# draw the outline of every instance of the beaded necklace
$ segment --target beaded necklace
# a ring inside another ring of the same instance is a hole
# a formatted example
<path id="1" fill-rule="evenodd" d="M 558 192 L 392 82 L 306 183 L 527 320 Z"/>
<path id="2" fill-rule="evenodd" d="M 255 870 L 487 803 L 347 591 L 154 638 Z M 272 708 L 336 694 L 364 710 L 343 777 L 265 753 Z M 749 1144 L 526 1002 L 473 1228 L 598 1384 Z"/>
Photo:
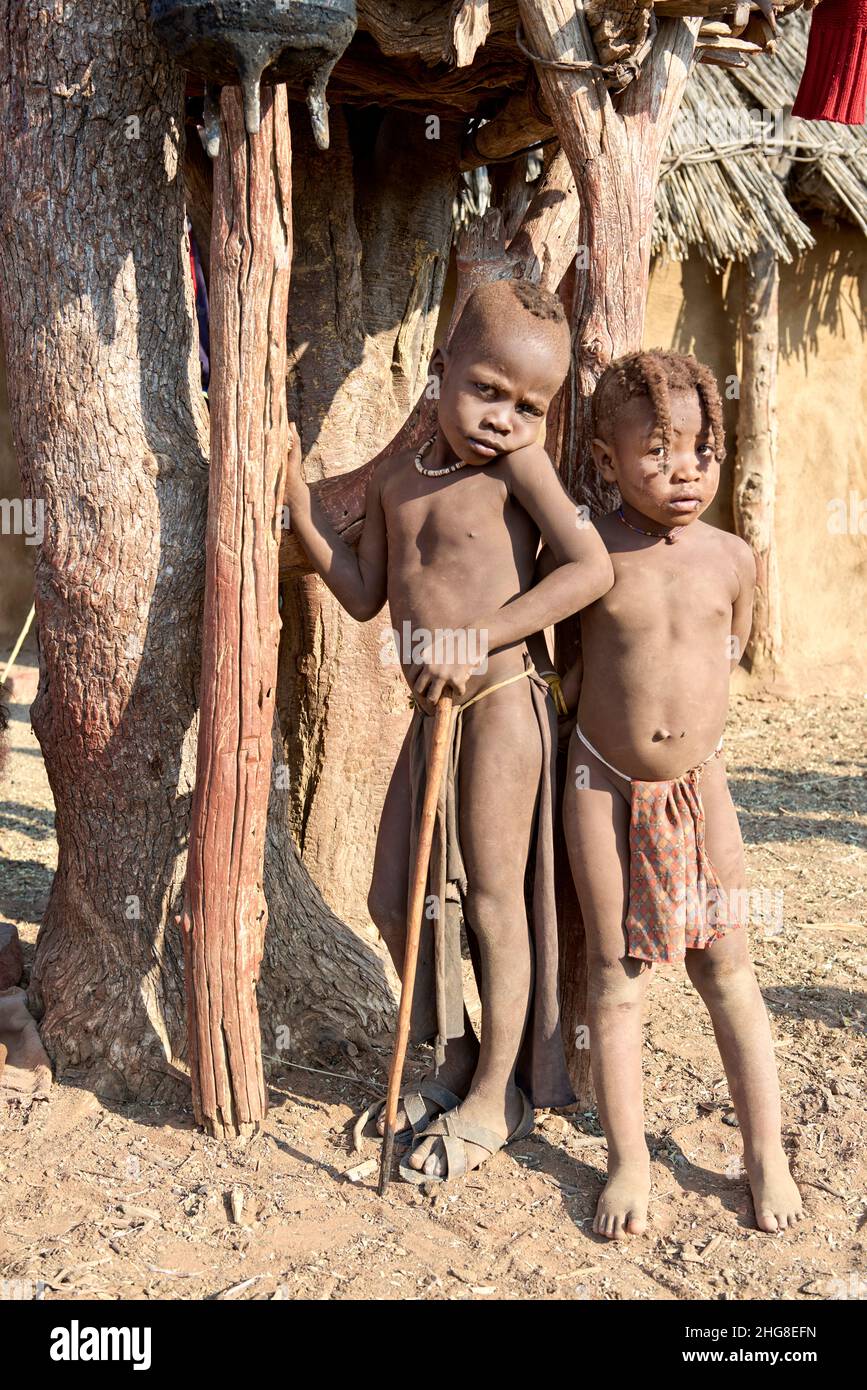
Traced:
<path id="1" fill-rule="evenodd" d="M 667 544 L 673 544 L 677 541 L 680 528 L 675 527 L 666 532 L 651 532 L 638 527 L 629 522 L 623 513 L 622 505 L 617 510 L 616 514 L 623 524 L 633 531 L 651 538 L 658 539 L 664 539 Z"/>
<path id="2" fill-rule="evenodd" d="M 425 469 L 422 464 L 422 459 L 435 442 L 436 435 L 432 435 L 421 447 L 414 457 L 415 466 L 418 472 L 424 476 L 434 478 L 447 475 L 466 466 L 465 461 L 460 460 L 449 466 L 438 469 Z"/>

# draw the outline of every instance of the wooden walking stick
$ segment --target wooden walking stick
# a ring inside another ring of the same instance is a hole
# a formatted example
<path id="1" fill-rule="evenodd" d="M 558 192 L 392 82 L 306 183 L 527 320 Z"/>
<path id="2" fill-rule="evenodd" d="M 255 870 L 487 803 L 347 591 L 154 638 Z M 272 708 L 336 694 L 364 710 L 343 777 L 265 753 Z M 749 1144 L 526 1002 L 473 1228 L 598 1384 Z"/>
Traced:
<path id="1" fill-rule="evenodd" d="M 397 1109 L 408 1042 L 411 1012 L 434 823 L 446 759 L 453 709 L 453 696 L 447 686 L 436 705 L 418 840 L 409 899 L 406 940 L 398 1019 L 386 1100 L 384 1138 L 378 1188 L 378 1194 L 382 1196 L 389 1180 L 392 1165 Z"/>

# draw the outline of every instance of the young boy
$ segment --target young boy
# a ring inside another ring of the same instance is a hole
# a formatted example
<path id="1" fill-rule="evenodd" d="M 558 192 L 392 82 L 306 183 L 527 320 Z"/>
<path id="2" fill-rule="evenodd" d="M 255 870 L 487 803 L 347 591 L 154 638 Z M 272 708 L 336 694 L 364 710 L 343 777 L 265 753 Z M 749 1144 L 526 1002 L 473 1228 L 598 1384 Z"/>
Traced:
<path id="1" fill-rule="evenodd" d="M 402 1097 L 396 1127 L 417 1141 L 400 1171 L 411 1181 L 441 1180 L 475 1168 L 507 1142 L 530 1131 L 533 1107 L 567 1104 L 572 1097 L 559 1031 L 556 925 L 553 888 L 553 704 L 529 657 L 525 640 L 603 594 L 614 578 L 605 547 L 591 527 L 583 527 L 540 442 L 547 410 L 568 369 L 571 336 L 558 297 L 522 281 L 484 284 L 470 296 L 447 348 L 437 348 L 430 366 L 440 379 L 436 433 L 415 453 L 408 450 L 386 460 L 372 475 L 357 555 L 333 531 L 303 481 L 297 437 L 292 447 L 288 498 L 294 530 L 324 582 L 356 619 L 370 620 L 388 599 L 394 634 L 410 633 L 413 647 L 397 644 L 416 710 L 388 789 L 378 834 L 369 909 L 400 972 L 403 960 L 408 891 L 434 706 L 448 685 L 458 705 L 434 841 L 413 1014 L 413 1041 L 436 1040 L 435 1067 L 417 1089 Z M 462 1002 L 460 917 L 464 916 L 483 1003 L 481 1038 L 477 1041 Z M 545 538 L 557 569 L 532 586 L 540 535 Z M 525 873 L 533 873 L 531 922 L 525 907 Z"/>
<path id="2" fill-rule="evenodd" d="M 745 1163 L 760 1229 L 773 1232 L 797 1224 L 804 1212 L 782 1148 L 779 1092 L 768 1019 L 736 910 L 745 884 L 742 842 L 721 753 L 730 671 L 738 663 L 749 634 L 755 576 L 753 554 L 742 540 L 698 520 L 717 492 L 724 442 L 720 398 L 710 370 L 690 357 L 655 350 L 622 358 L 606 369 L 593 398 L 593 456 L 605 480 L 618 485 L 623 505 L 595 523 L 614 564 L 615 585 L 581 614 L 582 659 L 563 680 L 566 705 L 579 708 L 570 748 L 563 820 L 587 937 L 592 1071 L 609 1154 L 608 1181 L 598 1204 L 593 1230 L 611 1238 L 645 1231 L 650 1181 L 642 1102 L 641 1017 L 646 972 L 655 960 L 681 960 L 710 1014 L 743 1138 Z"/>

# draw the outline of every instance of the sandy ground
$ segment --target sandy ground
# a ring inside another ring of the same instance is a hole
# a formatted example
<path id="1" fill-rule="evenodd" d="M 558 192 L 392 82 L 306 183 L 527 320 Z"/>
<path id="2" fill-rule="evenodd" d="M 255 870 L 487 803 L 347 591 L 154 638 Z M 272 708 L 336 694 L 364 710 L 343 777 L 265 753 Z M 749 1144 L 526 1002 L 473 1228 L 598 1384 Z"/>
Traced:
<path id="1" fill-rule="evenodd" d="M 388 1053 L 381 1045 L 362 1055 L 351 1047 L 322 1058 L 319 1072 L 286 1065 L 274 1078 L 265 1130 L 249 1142 L 226 1146 L 198 1133 L 190 1114 L 104 1101 L 84 1085 L 56 1084 L 48 1103 L 0 1103 L 0 1297 L 246 1299 L 824 1299 L 867 1295 L 867 1166 L 864 1106 L 867 844 L 864 786 L 867 704 L 854 698 L 779 703 L 736 697 L 727 740 L 730 775 L 747 845 L 751 884 L 762 891 L 766 921 L 751 931 L 757 974 L 770 1012 L 782 1084 L 785 1140 L 809 1215 L 799 1230 L 773 1237 L 756 1231 L 741 1162 L 741 1143 L 708 1018 L 680 968 L 655 969 L 648 994 L 645 1060 L 648 1141 L 653 1157 L 652 1225 L 645 1236 L 612 1245 L 592 1234 L 592 1214 L 604 1179 L 605 1144 L 594 1112 L 540 1114 L 537 1131 L 458 1184 L 424 1192 L 395 1180 L 379 1200 L 372 1175 L 353 1185 L 345 1172 L 378 1151 L 370 1140 L 361 1155 L 351 1153 L 352 1116 L 383 1090 Z M 56 856 L 51 797 L 26 709 L 36 681 L 33 667 L 19 667 L 11 759 L 0 812 L 3 859 L 0 916 L 18 925 L 30 959 Z"/>

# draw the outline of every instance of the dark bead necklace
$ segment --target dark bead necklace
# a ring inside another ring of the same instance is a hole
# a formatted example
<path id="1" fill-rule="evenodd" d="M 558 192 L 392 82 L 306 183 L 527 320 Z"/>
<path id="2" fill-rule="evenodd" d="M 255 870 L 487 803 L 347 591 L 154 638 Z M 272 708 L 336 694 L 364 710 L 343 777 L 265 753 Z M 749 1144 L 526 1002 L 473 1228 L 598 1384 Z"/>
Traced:
<path id="1" fill-rule="evenodd" d="M 677 540 L 681 528 L 675 527 L 671 528 L 666 532 L 651 532 L 638 527 L 629 522 L 624 515 L 622 505 L 617 510 L 616 514 L 623 524 L 633 531 L 651 538 L 658 539 L 664 539 L 667 544 L 674 544 Z"/>

